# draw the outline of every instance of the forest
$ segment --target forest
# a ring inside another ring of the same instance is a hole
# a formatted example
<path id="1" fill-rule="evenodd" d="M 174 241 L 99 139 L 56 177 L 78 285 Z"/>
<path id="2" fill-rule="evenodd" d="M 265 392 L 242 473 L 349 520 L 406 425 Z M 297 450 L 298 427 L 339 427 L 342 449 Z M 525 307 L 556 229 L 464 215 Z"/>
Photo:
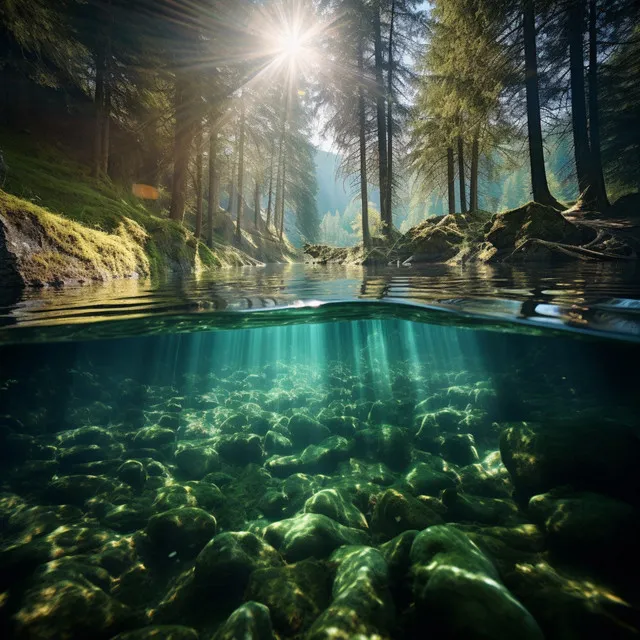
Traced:
<path id="1" fill-rule="evenodd" d="M 3 189 L 99 231 L 116 227 L 101 211 L 92 216 L 74 187 L 72 205 L 49 184 L 39 189 L 43 170 L 55 178 L 60 162 L 49 154 L 49 164 L 38 167 L 24 160 L 50 146 L 73 160 L 88 183 L 132 204 L 137 214 L 123 213 L 150 229 L 162 218 L 183 229 L 180 242 L 212 249 L 221 244 L 250 250 L 242 235 L 249 232 L 295 253 L 289 242 L 346 241 L 370 247 L 374 236 L 383 244 L 433 215 L 503 210 L 516 190 L 521 204 L 530 200 L 559 211 L 597 212 L 605 217 L 629 213 L 640 184 L 640 36 L 637 3 L 632 0 L 434 0 L 428 3 L 417 0 L 198 0 L 174 2 L 167 0 L 4 0 L 0 13 L 1 138 Z M 318 208 L 317 142 L 322 141 L 338 154 L 336 181 L 344 181 L 353 197 L 346 223 Z"/>

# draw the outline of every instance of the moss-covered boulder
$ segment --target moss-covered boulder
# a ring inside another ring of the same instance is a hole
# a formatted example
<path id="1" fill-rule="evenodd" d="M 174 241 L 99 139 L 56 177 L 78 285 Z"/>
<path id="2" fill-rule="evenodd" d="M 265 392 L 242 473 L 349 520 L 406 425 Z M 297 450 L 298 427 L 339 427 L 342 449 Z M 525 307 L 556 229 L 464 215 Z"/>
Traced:
<path id="1" fill-rule="evenodd" d="M 328 606 L 331 598 L 332 573 L 325 564 L 315 560 L 304 560 L 287 566 L 259 569 L 251 574 L 245 597 L 251 600 L 262 603 L 269 608 L 275 630 L 287 637 L 300 634 L 307 630 L 320 613 Z"/>
<path id="2" fill-rule="evenodd" d="M 308 558 L 325 558 L 337 547 L 348 544 L 366 544 L 369 538 L 365 532 L 341 525 L 325 515 L 315 514 L 304 514 L 296 517 L 283 520 L 269 525 L 265 532 L 265 540 L 274 547 L 279 550 L 288 562 L 295 562 Z"/>
<path id="3" fill-rule="evenodd" d="M 491 639 L 521 638 L 542 640 L 543 636 L 536 622 L 528 611 L 519 603 L 503 585 L 493 564 L 469 538 L 455 528 L 446 525 L 431 527 L 419 533 L 412 544 L 411 555 L 413 582 L 413 593 L 416 605 L 417 625 L 440 637 L 461 637 L 473 639 Z"/>
<path id="4" fill-rule="evenodd" d="M 387 540 L 392 538 L 407 530 L 421 530 L 433 525 L 443 523 L 442 517 L 430 508 L 409 494 L 403 493 L 395 489 L 389 489 L 376 496 L 370 527 L 373 534 L 382 539 Z"/>
<path id="5" fill-rule="evenodd" d="M 329 517 L 333 520 L 345 526 L 360 529 L 367 529 L 368 525 L 365 517 L 342 493 L 335 489 L 323 489 L 315 494 L 306 501 L 304 507 L 304 513 L 311 513 L 322 514 Z"/>
<path id="6" fill-rule="evenodd" d="M 269 610 L 265 605 L 250 601 L 245 603 L 233 612 L 213 636 L 213 640 L 237 640 L 241 638 L 244 640 L 275 640 Z"/>
<path id="7" fill-rule="evenodd" d="M 619 498 L 637 504 L 640 496 L 640 475 L 636 472 L 637 462 L 640 458 L 640 437 L 630 429 L 616 424 L 587 424 L 569 422 L 565 423 L 533 424 L 516 424 L 503 431 L 500 440 L 501 457 L 512 478 L 518 500 L 524 505 L 534 495 L 544 493 L 554 488 L 569 485 L 575 490 L 593 491 Z"/>
<path id="8" fill-rule="evenodd" d="M 468 522 L 476 522 L 482 524 L 507 526 L 517 524 L 523 521 L 516 504 L 508 498 L 490 498 L 466 494 L 456 489 L 448 489 L 443 492 L 442 501 L 447 508 L 447 519 L 451 521 Z"/>
<path id="9" fill-rule="evenodd" d="M 384 424 L 378 427 L 360 430 L 356 433 L 354 455 L 377 462 L 384 462 L 392 471 L 401 471 L 409 464 L 411 456 L 410 444 L 406 431 L 398 427 Z"/>
<path id="10" fill-rule="evenodd" d="M 167 557 L 171 554 L 176 554 L 182 561 L 195 557 L 216 533 L 217 525 L 216 518 L 199 508 L 189 507 L 183 507 L 158 514 L 149 519 L 146 529 L 146 533 L 156 552 Z"/>
<path id="11" fill-rule="evenodd" d="M 229 436 L 224 436 L 217 441 L 216 448 L 221 457 L 228 463 L 238 465 L 244 465 L 254 463 L 261 464 L 264 453 L 262 446 L 262 440 L 258 435 L 254 434 L 237 433 Z"/>
<path id="12" fill-rule="evenodd" d="M 306 637 L 310 640 L 327 640 L 335 638 L 388 638 L 395 621 L 395 607 L 388 585 L 388 569 L 384 558 L 380 552 L 370 547 L 356 546 L 342 548 L 334 553 L 330 560 L 338 565 L 332 590 L 333 600 L 328 609 L 322 613 L 313 625 Z"/>
<path id="13" fill-rule="evenodd" d="M 189 627 L 178 625 L 155 625 L 140 629 L 119 634 L 111 640 L 198 640 L 199 636 L 198 632 L 194 629 Z"/>
<path id="14" fill-rule="evenodd" d="M 292 441 L 296 447 L 305 447 L 311 444 L 317 444 L 326 438 L 328 438 L 331 434 L 328 428 L 313 418 L 303 413 L 294 413 L 289 420 L 288 427 Z"/>
<path id="15" fill-rule="evenodd" d="M 252 572 L 259 568 L 276 567 L 282 565 L 283 561 L 279 553 L 272 547 L 253 533 L 245 532 L 226 532 L 218 535 L 209 541 L 196 558 L 195 571 L 195 583 L 198 589 L 204 589 L 226 599 L 233 599 L 240 600 Z"/>
<path id="16" fill-rule="evenodd" d="M 116 474 L 118 478 L 136 490 L 141 490 L 144 486 L 147 480 L 148 476 L 147 472 L 143 463 L 137 460 L 126 460 L 117 469 Z"/>
<path id="17" fill-rule="evenodd" d="M 175 461 L 176 465 L 185 478 L 197 480 L 201 479 L 206 475 L 220 469 L 220 458 L 218 453 L 214 447 L 210 445 L 202 445 L 198 446 L 184 444 L 179 446 L 175 453 Z"/>
<path id="18" fill-rule="evenodd" d="M 148 426 L 137 431 L 133 439 L 133 444 L 135 447 L 148 448 L 160 448 L 174 443 L 176 438 L 175 432 L 171 429 L 164 428 L 159 426 Z"/>

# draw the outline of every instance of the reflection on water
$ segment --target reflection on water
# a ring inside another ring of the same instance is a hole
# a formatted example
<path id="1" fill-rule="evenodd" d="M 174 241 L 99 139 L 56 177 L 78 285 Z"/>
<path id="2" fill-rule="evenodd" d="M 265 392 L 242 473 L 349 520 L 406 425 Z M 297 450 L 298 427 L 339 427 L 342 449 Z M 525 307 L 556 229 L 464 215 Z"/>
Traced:
<path id="1" fill-rule="evenodd" d="M 437 265 L 421 268 L 376 268 L 304 265 L 269 265 L 263 268 L 228 269 L 196 278 L 173 278 L 160 281 L 118 281 L 99 285 L 18 292 L 0 289 L 0 328 L 21 328 L 92 323 L 109 320 L 131 321 L 140 318 L 180 318 L 181 323 L 212 326 L 221 323 L 229 326 L 229 313 L 286 306 L 308 306 L 311 301 L 339 302 L 380 300 L 411 303 L 455 312 L 461 316 L 502 321 L 524 320 L 537 326 L 583 328 L 633 337 L 640 335 L 640 281 L 637 264 L 580 264 L 552 268 L 539 266 L 522 269 L 503 266 L 475 265 L 462 268 Z M 347 312 L 356 315 L 372 311 L 368 305 Z M 0 341 L 18 340 L 14 332 L 5 332 Z M 343 314 L 345 307 L 341 306 L 330 313 Z M 155 322 L 146 322 L 151 331 Z"/>

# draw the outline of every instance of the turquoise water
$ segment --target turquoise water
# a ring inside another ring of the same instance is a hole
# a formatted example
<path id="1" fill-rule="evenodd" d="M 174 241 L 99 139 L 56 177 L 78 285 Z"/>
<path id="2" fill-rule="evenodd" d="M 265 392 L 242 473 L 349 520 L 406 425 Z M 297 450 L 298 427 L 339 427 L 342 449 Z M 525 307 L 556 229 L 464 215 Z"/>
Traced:
<path id="1" fill-rule="evenodd" d="M 478 282 L 477 296 L 463 294 L 452 273 L 316 274 L 305 280 L 296 269 L 266 271 L 262 282 L 244 271 L 221 282 L 133 283 L 115 289 L 27 294 L 5 305 L 0 344 L 0 621 L 3 637 L 32 638 L 454 638 L 630 638 L 638 636 L 639 434 L 637 296 L 633 279 L 554 272 L 529 289 L 511 273 Z"/>

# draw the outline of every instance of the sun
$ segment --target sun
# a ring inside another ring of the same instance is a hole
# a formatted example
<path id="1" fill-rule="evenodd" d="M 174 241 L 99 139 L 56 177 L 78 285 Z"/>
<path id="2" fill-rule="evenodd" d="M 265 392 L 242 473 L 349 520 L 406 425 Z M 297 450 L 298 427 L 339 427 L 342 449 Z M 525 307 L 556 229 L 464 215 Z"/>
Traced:
<path id="1" fill-rule="evenodd" d="M 283 32 L 279 37 L 279 46 L 282 56 L 290 60 L 296 60 L 303 55 L 304 45 L 302 34 L 296 31 L 289 31 L 287 32 Z"/>

